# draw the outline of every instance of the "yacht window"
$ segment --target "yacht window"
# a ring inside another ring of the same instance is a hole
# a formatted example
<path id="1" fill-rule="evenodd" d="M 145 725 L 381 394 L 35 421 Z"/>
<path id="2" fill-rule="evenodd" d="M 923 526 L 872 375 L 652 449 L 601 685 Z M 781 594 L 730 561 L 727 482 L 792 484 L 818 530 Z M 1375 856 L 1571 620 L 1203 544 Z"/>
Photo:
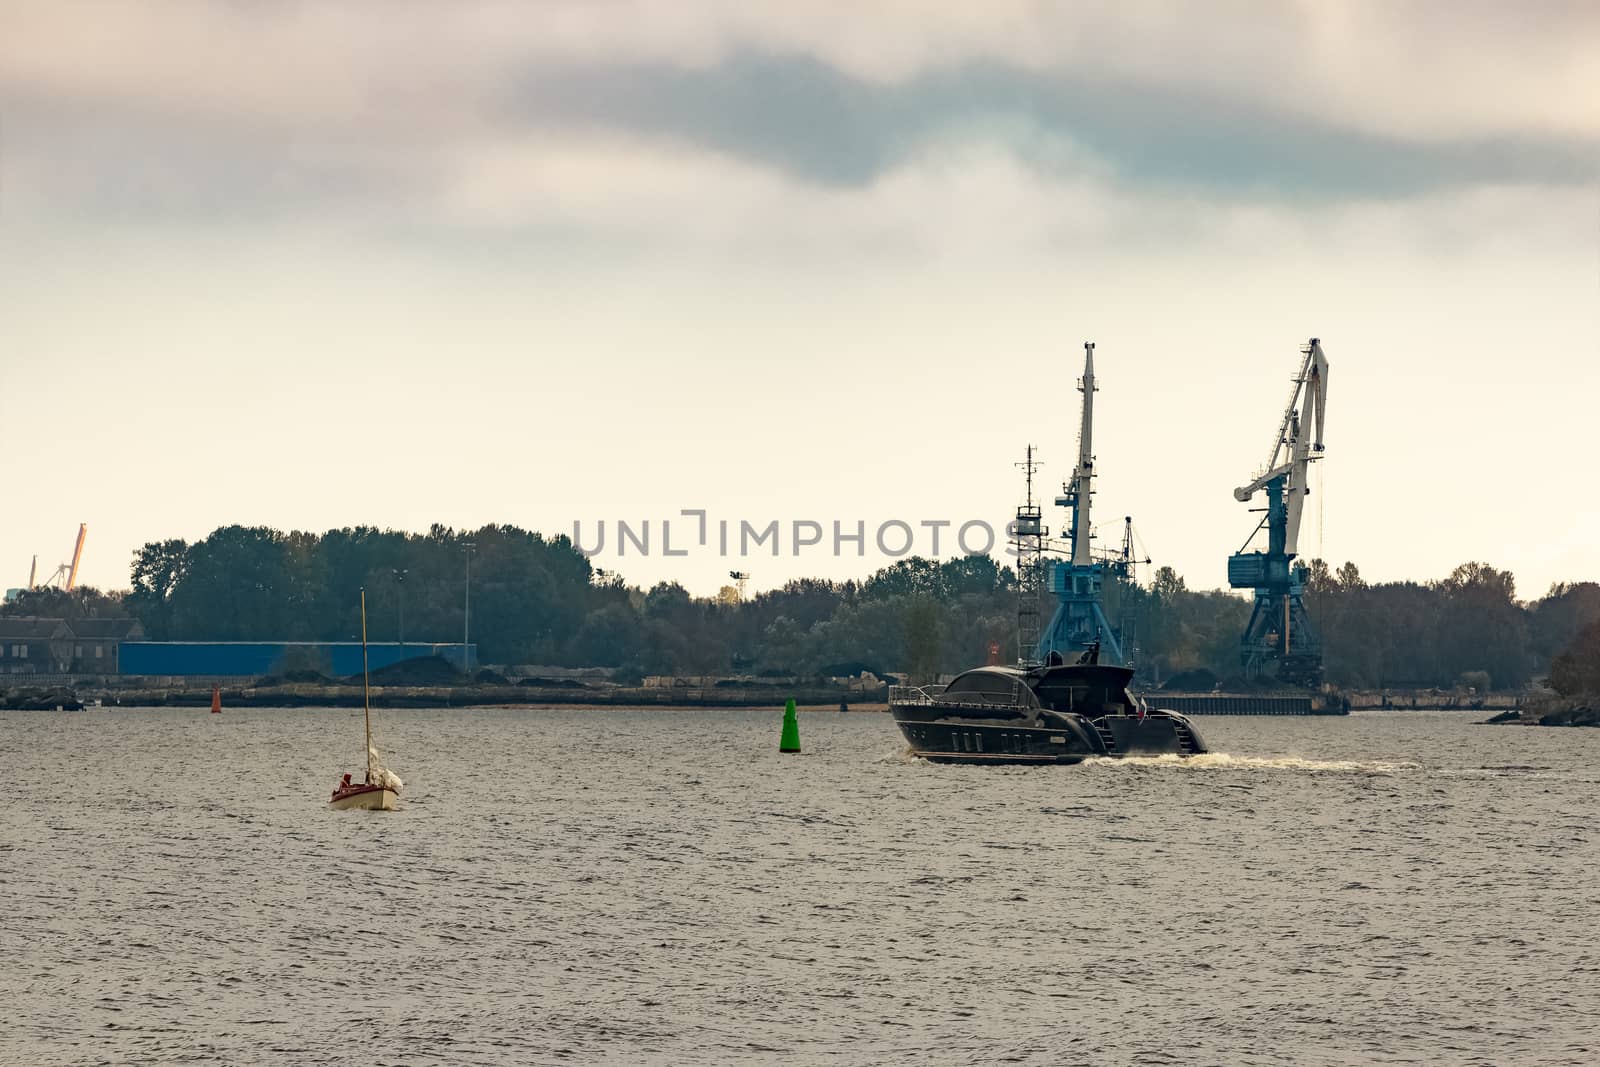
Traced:
<path id="1" fill-rule="evenodd" d="M 943 699 L 969 703 L 1014 705 L 1019 704 L 1032 705 L 1031 692 L 1016 676 L 990 671 L 977 670 L 969 672 L 952 681 L 942 694 Z"/>

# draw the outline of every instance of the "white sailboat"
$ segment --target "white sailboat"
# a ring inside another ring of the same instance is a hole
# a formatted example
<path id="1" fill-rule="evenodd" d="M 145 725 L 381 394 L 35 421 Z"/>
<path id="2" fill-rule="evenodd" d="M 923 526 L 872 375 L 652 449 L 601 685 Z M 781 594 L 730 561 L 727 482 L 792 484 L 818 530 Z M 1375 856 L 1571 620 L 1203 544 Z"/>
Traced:
<path id="1" fill-rule="evenodd" d="M 330 802 L 334 809 L 394 810 L 403 784 L 400 778 L 384 766 L 372 740 L 370 701 L 370 688 L 367 655 L 367 635 L 364 588 L 361 590 L 361 606 L 363 666 L 363 683 L 366 749 L 366 775 L 361 783 L 352 782 L 351 774 L 345 774 L 333 793 Z"/>

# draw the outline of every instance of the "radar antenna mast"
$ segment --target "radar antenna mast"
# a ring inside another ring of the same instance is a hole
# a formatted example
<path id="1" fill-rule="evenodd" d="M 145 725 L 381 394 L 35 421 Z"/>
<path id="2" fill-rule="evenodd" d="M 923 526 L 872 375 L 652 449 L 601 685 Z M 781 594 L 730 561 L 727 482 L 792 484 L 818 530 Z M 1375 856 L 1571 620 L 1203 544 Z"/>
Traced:
<path id="1" fill-rule="evenodd" d="M 1041 507 L 1033 498 L 1033 476 L 1042 464 L 1035 460 L 1035 445 L 1028 444 L 1025 461 L 1013 465 L 1024 471 L 1026 488 L 1025 504 L 1017 508 L 1011 531 L 1012 546 L 1017 556 L 1017 573 L 1018 595 L 1017 619 L 1018 663 L 1025 664 L 1034 660 L 1039 642 L 1045 544 L 1049 531 L 1042 523 Z"/>

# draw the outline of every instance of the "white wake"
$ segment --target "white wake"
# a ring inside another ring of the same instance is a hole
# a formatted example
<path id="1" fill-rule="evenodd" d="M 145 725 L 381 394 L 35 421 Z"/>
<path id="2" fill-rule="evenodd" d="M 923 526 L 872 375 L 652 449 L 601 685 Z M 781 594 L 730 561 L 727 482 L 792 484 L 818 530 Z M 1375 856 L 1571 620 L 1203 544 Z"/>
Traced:
<path id="1" fill-rule="evenodd" d="M 1227 753 L 1205 753 L 1186 757 L 1171 754 L 1147 757 L 1092 757 L 1084 761 L 1084 766 L 1107 767 L 1170 767 L 1194 770 L 1281 770 L 1298 772 L 1388 775 L 1424 771 L 1423 765 L 1413 761 L 1318 760 L 1294 756 L 1261 757 L 1232 755 Z"/>

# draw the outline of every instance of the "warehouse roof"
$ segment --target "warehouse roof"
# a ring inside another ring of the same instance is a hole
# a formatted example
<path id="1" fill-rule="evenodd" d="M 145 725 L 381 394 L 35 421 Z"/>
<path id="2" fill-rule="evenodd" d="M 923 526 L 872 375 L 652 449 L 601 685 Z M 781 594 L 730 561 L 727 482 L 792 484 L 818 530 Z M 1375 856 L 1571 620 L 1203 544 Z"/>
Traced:
<path id="1" fill-rule="evenodd" d="M 22 641 L 27 640 L 65 640 L 72 638 L 72 633 L 64 620 L 32 617 L 0 617 L 0 640 Z"/>
<path id="2" fill-rule="evenodd" d="M 138 620 L 126 618 L 86 618 L 67 621 L 68 626 L 73 636 L 80 639 L 99 640 L 142 640 L 146 635 L 144 629 Z"/>

